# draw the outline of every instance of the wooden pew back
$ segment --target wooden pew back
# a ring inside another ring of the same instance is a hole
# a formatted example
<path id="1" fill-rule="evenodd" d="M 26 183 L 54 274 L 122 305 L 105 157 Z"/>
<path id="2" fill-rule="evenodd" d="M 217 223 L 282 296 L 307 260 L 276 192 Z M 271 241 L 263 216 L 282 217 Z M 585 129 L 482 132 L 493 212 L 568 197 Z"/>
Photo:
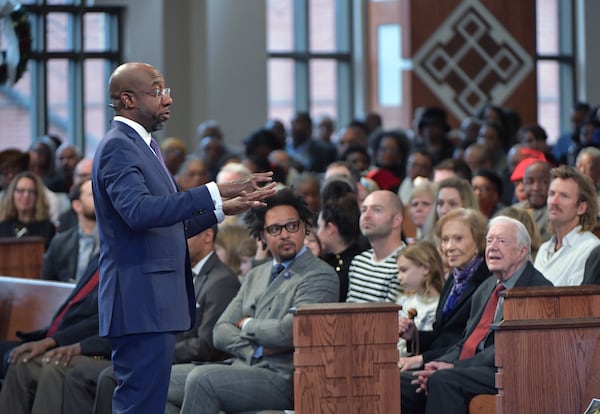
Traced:
<path id="1" fill-rule="evenodd" d="M 45 240 L 41 237 L 35 237 L 14 238 L 0 237 L 0 275 L 5 275 L 14 277 L 18 277 L 39 279 L 41 275 L 45 246 Z"/>
<path id="2" fill-rule="evenodd" d="M 74 288 L 74 284 L 67 283 L 0 276 L 0 339 L 17 340 L 15 334 L 17 330 L 30 331 L 44 328 L 49 325 L 53 316 Z"/>
<path id="3" fill-rule="evenodd" d="M 399 306 L 391 303 L 337 303 L 333 304 L 312 304 L 299 306 L 294 316 L 294 389 L 296 414 L 344 413 L 353 414 L 367 413 L 372 414 L 398 413 L 400 409 L 400 378 L 397 363 L 399 357 L 397 347 L 398 336 L 397 323 Z"/>

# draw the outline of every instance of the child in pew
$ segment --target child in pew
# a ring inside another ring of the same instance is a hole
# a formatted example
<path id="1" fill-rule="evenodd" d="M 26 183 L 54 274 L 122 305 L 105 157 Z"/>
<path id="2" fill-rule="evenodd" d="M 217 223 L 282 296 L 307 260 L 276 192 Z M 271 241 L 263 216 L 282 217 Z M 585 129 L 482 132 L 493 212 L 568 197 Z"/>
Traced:
<path id="1" fill-rule="evenodd" d="M 399 251 L 397 256 L 398 274 L 398 280 L 404 290 L 396 302 L 403 307 L 399 314 L 399 328 L 405 324 L 407 318 L 413 318 L 414 327 L 420 331 L 432 330 L 441 290 L 444 282 L 442 261 L 437 249 L 434 244 L 426 240 L 421 240 L 403 250 Z M 419 353 L 417 342 L 411 342 L 411 349 L 407 349 L 407 341 L 401 338 L 398 343 L 399 355 L 403 357 Z M 412 314 L 412 310 L 416 311 L 416 315 Z"/>

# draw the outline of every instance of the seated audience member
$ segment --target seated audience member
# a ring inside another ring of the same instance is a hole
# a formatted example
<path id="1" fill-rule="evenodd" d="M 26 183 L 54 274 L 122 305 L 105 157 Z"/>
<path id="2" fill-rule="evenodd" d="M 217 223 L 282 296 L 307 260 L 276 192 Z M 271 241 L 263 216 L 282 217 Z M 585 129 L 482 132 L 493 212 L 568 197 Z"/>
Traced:
<path id="1" fill-rule="evenodd" d="M 321 204 L 320 195 L 321 183 L 318 175 L 314 173 L 304 172 L 297 176 L 292 186 L 296 194 L 300 195 L 305 201 L 313 214 L 317 214 L 320 208 L 320 202 Z"/>
<path id="2" fill-rule="evenodd" d="M 185 143 L 182 139 L 175 137 L 169 137 L 162 141 L 160 147 L 165 165 L 172 176 L 176 176 L 179 172 L 182 165 L 185 161 L 187 154 L 187 148 Z"/>
<path id="3" fill-rule="evenodd" d="M 201 186 L 209 182 L 209 177 L 207 169 L 203 161 L 196 158 L 186 160 L 182 165 L 179 173 L 176 178 L 181 191 L 185 191 L 187 189 Z"/>
<path id="4" fill-rule="evenodd" d="M 445 354 L 426 364 L 423 370 L 410 373 L 406 372 L 401 374 L 401 410 L 403 414 L 420 413 L 425 405 L 425 414 L 442 413 L 466 413 L 470 399 L 477 394 L 495 394 L 497 390 L 495 384 L 496 372 L 494 338 L 490 325 L 503 319 L 503 302 L 498 300 L 500 291 L 515 287 L 548 286 L 552 285 L 529 261 L 529 236 L 524 226 L 516 220 L 506 217 L 497 217 L 491 220 L 487 235 L 485 256 L 488 267 L 493 276 L 484 281 L 473 295 L 470 313 L 466 328 L 461 340 L 449 349 Z"/>
<path id="5" fill-rule="evenodd" d="M 295 167 L 300 171 L 306 171 L 320 173 L 324 172 L 326 167 L 337 158 L 337 150 L 333 143 L 326 141 L 312 139 L 313 128 L 312 127 L 312 121 L 309 114 L 305 112 L 296 112 L 291 120 L 290 135 L 285 148 L 287 153 L 292 157 L 295 163 Z"/>
<path id="6" fill-rule="evenodd" d="M 449 263 L 453 270 L 447 279 L 442 289 L 436 312 L 432 331 L 415 331 L 411 321 L 405 321 L 400 328 L 400 335 L 406 340 L 419 342 L 420 354 L 400 359 L 399 364 L 402 371 L 419 368 L 445 353 L 448 348 L 459 341 L 464 330 L 469 316 L 471 299 L 473 294 L 478 287 L 490 274 L 484 259 L 486 220 L 479 211 L 472 209 L 456 209 L 441 218 L 436 226 L 436 234 L 440 242 L 439 250 Z"/>
<path id="7" fill-rule="evenodd" d="M 408 201 L 408 214 L 416 228 L 416 232 L 413 240 L 407 239 L 407 244 L 413 242 L 428 238 L 434 224 L 434 212 L 435 200 L 437 192 L 437 187 L 431 182 L 427 180 L 422 180 L 414 187 Z"/>
<path id="8" fill-rule="evenodd" d="M 541 236 L 538 227 L 530 213 L 525 209 L 513 207 L 505 207 L 496 214 L 496 216 L 505 216 L 513 218 L 522 223 L 528 231 L 531 241 L 531 261 L 534 262 L 541 243 Z"/>
<path id="9" fill-rule="evenodd" d="M 254 238 L 249 238 L 241 241 L 235 250 L 240 260 L 240 273 L 238 277 L 242 283 L 245 278 L 246 274 L 251 270 L 254 265 L 253 260 L 257 252 L 257 242 Z"/>
<path id="10" fill-rule="evenodd" d="M 462 160 L 458 159 L 445 159 L 438 164 L 434 166 L 433 180 L 435 183 L 439 183 L 444 180 L 448 178 L 460 178 L 470 182 L 472 176 L 472 172 L 470 168 L 466 162 Z"/>
<path id="11" fill-rule="evenodd" d="M 600 197 L 600 149 L 596 147 L 586 147 L 579 152 L 576 161 L 576 168 L 581 174 L 589 176 L 594 184 L 598 197 Z"/>
<path id="12" fill-rule="evenodd" d="M 217 236 L 215 242 L 215 251 L 220 260 L 238 276 L 240 275 L 240 266 L 241 260 L 239 255 L 237 252 L 237 247 L 244 242 L 249 240 L 253 241 L 253 239 L 250 235 L 247 228 L 241 224 L 237 223 L 229 223 L 227 224 L 220 224 Z"/>
<path id="13" fill-rule="evenodd" d="M 502 178 L 493 170 L 489 169 L 480 169 L 475 171 L 474 171 L 471 183 L 473 191 L 477 199 L 479 208 L 483 215 L 489 218 L 493 217 L 497 211 L 504 207 L 501 201 L 503 190 Z"/>
<path id="14" fill-rule="evenodd" d="M 492 168 L 499 174 L 502 174 L 506 167 L 506 151 L 511 145 L 506 146 L 510 141 L 507 131 L 507 129 L 500 124 L 492 121 L 487 121 L 481 126 L 478 137 L 477 142 L 490 150 L 494 155 L 494 164 Z"/>
<path id="15" fill-rule="evenodd" d="M 307 229 L 307 233 L 304 240 L 304 246 L 308 248 L 315 257 L 322 258 L 322 247 L 321 242 L 317 234 L 317 227 L 314 225 Z"/>
<path id="16" fill-rule="evenodd" d="M 361 233 L 369 240 L 370 248 L 355 256 L 350 265 L 348 273 L 349 283 L 347 302 L 363 303 L 368 302 L 395 302 L 402 290 L 398 282 L 396 256 L 398 251 L 404 249 L 406 245 L 401 238 L 401 233 L 403 221 L 403 206 L 401 201 L 395 193 L 387 190 L 379 190 L 368 195 L 363 202 L 359 221 Z"/>
<path id="17" fill-rule="evenodd" d="M 526 198 L 522 201 L 513 205 L 514 207 L 526 209 L 533 217 L 539 230 L 542 241 L 548 240 L 551 236 L 551 232 L 548 219 L 547 199 L 550 182 L 550 174 L 551 166 L 548 162 L 528 158 L 521 162 L 525 164 L 519 164 L 515 173 L 522 167 L 520 166 L 530 164 L 525 168 L 523 178 L 524 192 Z"/>
<path id="18" fill-rule="evenodd" d="M 48 248 L 49 244 L 55 233 L 55 229 L 54 224 L 50 221 L 48 204 L 42 183 L 38 176 L 31 172 L 26 171 L 15 176 L 7 188 L 4 196 L 0 205 L 0 237 L 4 237 L 19 238 L 27 236 L 42 236 L 45 240 L 45 247 Z"/>
<path id="19" fill-rule="evenodd" d="M 428 241 L 420 241 L 398 252 L 397 260 L 399 284 L 404 288 L 404 292 L 399 297 L 396 303 L 402 306 L 399 322 L 399 332 L 405 332 L 404 326 L 411 318 L 413 329 L 421 331 L 432 331 L 435 315 L 443 285 L 445 281 L 441 259 L 438 251 L 435 245 Z M 407 349 L 406 342 L 402 337 L 398 342 L 400 357 L 420 354 L 416 341 L 411 342 L 411 350 Z M 409 318 L 411 310 L 416 311 L 416 316 Z"/>
<path id="20" fill-rule="evenodd" d="M 83 181 L 91 179 L 92 166 L 93 162 L 91 158 L 84 158 L 79 161 L 75 167 L 73 177 L 73 185 L 77 185 Z M 76 212 L 72 208 L 72 204 L 70 201 L 69 209 L 62 213 L 59 218 L 58 232 L 60 233 L 72 227 L 76 227 L 78 224 L 78 220 Z"/>
<path id="21" fill-rule="evenodd" d="M 490 169 L 494 166 L 494 153 L 487 147 L 478 143 L 474 143 L 467 147 L 464 154 L 464 159 L 469 166 L 472 172 L 473 171 L 483 168 Z"/>
<path id="22" fill-rule="evenodd" d="M 435 202 L 435 222 L 436 222 L 447 213 L 457 208 L 466 208 L 479 209 L 477 200 L 469 182 L 463 179 L 457 178 L 449 178 L 442 181 L 438 184 L 438 189 Z"/>
<path id="23" fill-rule="evenodd" d="M 6 369 L 11 370 L 15 364 L 27 364 L 35 358 L 56 347 L 73 344 L 98 333 L 98 270 L 98 262 L 97 257 L 90 261 L 84 275 L 76 285 L 71 293 L 52 318 L 49 327 L 31 332 L 15 332 L 20 341 L 0 341 L 0 355 L 3 362 L 8 362 L 9 366 L 0 365 L 0 377 L 5 378 Z"/>
<path id="24" fill-rule="evenodd" d="M 351 147 L 357 147 L 365 149 L 367 152 L 368 144 L 368 133 L 362 125 L 358 123 L 351 123 L 337 132 L 335 142 L 337 149 L 338 158 L 342 159 L 344 153 Z"/>
<path id="25" fill-rule="evenodd" d="M 303 244 L 306 228 L 310 223 L 312 214 L 303 200 L 288 189 L 282 189 L 266 200 L 266 208 L 255 209 L 247 216 L 251 232 L 266 244 L 274 257 L 273 262 L 266 263 L 251 270 L 239 292 L 216 323 L 213 333 L 215 346 L 222 351 L 232 354 L 234 358 L 231 365 L 175 365 L 172 371 L 166 412 L 196 413 L 238 412 L 271 409 L 293 409 L 293 342 L 292 337 L 293 309 L 302 304 L 337 301 L 339 291 L 338 277 L 329 266 L 313 256 Z"/>
<path id="26" fill-rule="evenodd" d="M 330 116 L 325 114 L 323 114 L 318 117 L 317 121 L 317 125 L 315 131 L 315 138 L 319 140 L 331 141 L 332 135 L 335 128 L 335 123 L 334 119 Z"/>
<path id="27" fill-rule="evenodd" d="M 561 166 L 552 169 L 550 186 L 548 192 L 547 204 L 549 221 L 553 229 L 552 237 L 541 245 L 535 261 L 535 267 L 541 272 L 556 286 L 569 286 L 580 285 L 583 280 L 585 261 L 593 249 L 600 244 L 600 240 L 591 232 L 596 224 L 598 212 L 598 206 L 595 188 L 590 178 L 579 173 L 573 167 Z"/>
<path id="28" fill-rule="evenodd" d="M 433 174 L 433 160 L 430 154 L 424 150 L 417 150 L 409 155 L 406 168 L 406 176 L 402 182 L 398 191 L 398 194 L 404 205 L 409 205 L 409 199 L 414 188 L 417 177 L 421 177 L 428 180 L 432 178 Z"/>
<path id="29" fill-rule="evenodd" d="M 386 189 L 394 192 L 398 192 L 399 187 L 403 180 L 406 172 L 406 163 L 410 149 L 410 143 L 405 133 L 400 130 L 392 130 L 390 131 L 382 131 L 375 139 L 372 144 L 373 157 L 376 168 L 370 171 L 366 176 L 375 180 L 381 189 Z"/>
<path id="30" fill-rule="evenodd" d="M 265 128 L 260 128 L 252 132 L 243 139 L 244 151 L 245 157 L 255 156 L 262 160 L 266 161 L 269 155 L 272 151 L 279 150 L 283 148 L 281 144 L 273 132 Z"/>
<path id="31" fill-rule="evenodd" d="M 318 228 L 317 233 L 322 245 L 323 260 L 334 268 L 339 278 L 340 285 L 339 302 L 345 302 L 347 297 L 349 282 L 348 275 L 350 264 L 354 257 L 364 250 L 359 244 L 360 230 L 359 224 L 360 212 L 354 193 L 349 193 L 337 197 L 333 197 L 325 201 L 317 220 Z"/>
<path id="32" fill-rule="evenodd" d="M 416 149 L 425 149 L 429 151 L 433 158 L 433 164 L 436 165 L 443 161 L 452 157 L 454 152 L 454 146 L 448 137 L 448 132 L 450 131 L 450 127 L 447 121 L 447 115 L 445 110 L 439 107 L 426 107 L 420 108 L 420 113 L 417 117 L 417 110 L 415 110 L 415 119 L 418 123 L 416 128 L 417 134 L 413 142 Z"/>
<path id="33" fill-rule="evenodd" d="M 285 186 L 290 187 L 293 183 L 299 173 L 293 166 L 291 157 L 283 150 L 274 150 L 268 156 L 268 160 L 273 172 L 273 180 Z"/>
<path id="34" fill-rule="evenodd" d="M 284 125 L 282 121 L 278 119 L 269 119 L 265 124 L 265 128 L 272 132 L 276 137 L 278 141 L 282 148 L 285 146 L 286 140 L 286 130 Z"/>
<path id="35" fill-rule="evenodd" d="M 56 164 L 56 153 L 57 145 L 54 141 L 52 136 L 42 136 L 35 141 L 31 146 L 29 150 L 30 158 L 30 164 L 29 169 L 36 174 L 42 179 L 44 185 L 51 191 L 57 193 L 63 193 L 67 191 L 66 187 L 66 183 L 63 176 L 57 171 Z"/>
<path id="36" fill-rule="evenodd" d="M 65 184 L 64 192 L 69 192 L 74 182 L 74 171 L 77 164 L 82 158 L 78 149 L 75 145 L 65 142 L 59 146 L 56 152 L 56 162 L 60 173 Z"/>
<path id="37" fill-rule="evenodd" d="M 29 162 L 29 154 L 16 149 L 6 149 L 1 151 L 0 152 L 0 201 L 1 201 L 4 193 L 15 176 L 20 173 L 28 170 Z"/>
<path id="38" fill-rule="evenodd" d="M 517 133 L 517 137 L 519 141 L 524 147 L 538 151 L 544 154 L 545 159 L 549 161 L 552 164 L 557 164 L 552 152 L 552 148 L 546 143 L 547 133 L 542 126 L 535 124 L 529 124 L 531 125 L 526 125 L 520 128 Z"/>
<path id="39" fill-rule="evenodd" d="M 370 169 L 371 163 L 371 159 L 369 154 L 367 148 L 359 145 L 351 145 L 346 149 L 340 157 L 340 160 L 346 162 L 353 165 L 362 175 L 366 175 Z"/>
<path id="40" fill-rule="evenodd" d="M 69 194 L 72 205 L 72 209 L 76 212 L 79 225 L 56 235 L 51 242 L 49 247 L 45 254 L 42 269 L 42 278 L 44 279 L 68 282 L 76 282 L 83 276 L 88 263 L 99 251 L 99 246 L 91 180 L 88 179 L 73 186 Z"/>

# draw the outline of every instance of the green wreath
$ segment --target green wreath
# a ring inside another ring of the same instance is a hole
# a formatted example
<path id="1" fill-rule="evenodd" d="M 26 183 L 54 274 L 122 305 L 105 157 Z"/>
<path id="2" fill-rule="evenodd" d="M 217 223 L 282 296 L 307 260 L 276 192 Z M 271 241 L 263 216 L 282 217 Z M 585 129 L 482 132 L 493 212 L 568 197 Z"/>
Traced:
<path id="1" fill-rule="evenodd" d="M 31 55 L 32 43 L 30 25 L 27 11 L 23 7 L 19 7 L 8 15 L 4 16 L 0 15 L 0 19 L 6 19 L 10 18 L 16 37 L 18 41 L 19 59 L 14 69 L 14 79 L 9 79 L 9 64 L 6 59 L 8 54 L 7 50 L 0 51 L 0 66 L 0 87 L 8 83 L 13 84 L 20 79 L 27 68 L 27 63 Z M 17 45 L 8 43 L 7 48 L 14 47 Z"/>

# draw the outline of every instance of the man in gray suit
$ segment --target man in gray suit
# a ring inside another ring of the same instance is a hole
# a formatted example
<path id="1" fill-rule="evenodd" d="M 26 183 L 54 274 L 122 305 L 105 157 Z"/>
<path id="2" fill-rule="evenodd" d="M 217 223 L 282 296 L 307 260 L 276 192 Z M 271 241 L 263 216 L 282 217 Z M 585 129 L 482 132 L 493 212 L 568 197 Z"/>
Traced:
<path id="1" fill-rule="evenodd" d="M 216 347 L 235 356 L 231 365 L 175 365 L 172 371 L 166 413 L 177 413 L 181 406 L 181 414 L 198 413 L 238 412 L 267 409 L 293 409 L 293 342 L 292 338 L 293 312 L 298 305 L 309 303 L 336 302 L 339 294 L 339 280 L 334 270 L 324 262 L 316 258 L 303 245 L 305 235 L 312 216 L 304 201 L 289 189 L 283 189 L 270 198 L 266 199 L 266 208 L 253 210 L 248 216 L 248 224 L 254 236 L 260 238 L 272 254 L 274 260 L 252 269 L 248 274 L 242 287 L 215 325 L 214 340 Z"/>
<path id="2" fill-rule="evenodd" d="M 474 293 L 471 305 L 471 312 L 462 340 L 449 349 L 446 354 L 426 364 L 423 370 L 413 372 L 415 389 L 409 392 L 403 388 L 401 413 L 406 414 L 423 412 L 423 405 L 427 404 L 425 413 L 440 413 L 463 414 L 467 412 L 470 399 L 477 394 L 497 392 L 495 385 L 495 357 L 494 336 L 490 329 L 491 322 L 500 322 L 503 318 L 503 301 L 498 295 L 499 291 L 515 287 L 546 286 L 553 285 L 530 263 L 530 237 L 523 224 L 509 217 L 500 216 L 491 220 L 486 238 L 486 262 L 489 269 L 495 277 L 487 278 Z"/>
<path id="3" fill-rule="evenodd" d="M 78 225 L 58 234 L 53 238 L 45 255 L 42 270 L 42 279 L 69 282 L 75 282 L 79 280 L 85 271 L 89 260 L 99 248 L 96 218 L 92 190 L 91 179 L 87 179 L 73 185 L 69 194 L 72 208 L 76 215 Z"/>

